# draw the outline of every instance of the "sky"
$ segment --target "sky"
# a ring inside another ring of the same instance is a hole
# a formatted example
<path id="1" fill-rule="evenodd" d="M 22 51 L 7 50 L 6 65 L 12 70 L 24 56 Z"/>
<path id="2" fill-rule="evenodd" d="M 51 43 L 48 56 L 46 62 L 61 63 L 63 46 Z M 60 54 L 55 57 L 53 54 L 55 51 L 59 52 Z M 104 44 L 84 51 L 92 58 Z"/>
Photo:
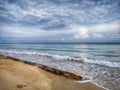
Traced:
<path id="1" fill-rule="evenodd" d="M 120 0 L 0 0 L 0 43 L 15 42 L 38 42 L 36 43 L 45 42 L 120 42 Z"/>

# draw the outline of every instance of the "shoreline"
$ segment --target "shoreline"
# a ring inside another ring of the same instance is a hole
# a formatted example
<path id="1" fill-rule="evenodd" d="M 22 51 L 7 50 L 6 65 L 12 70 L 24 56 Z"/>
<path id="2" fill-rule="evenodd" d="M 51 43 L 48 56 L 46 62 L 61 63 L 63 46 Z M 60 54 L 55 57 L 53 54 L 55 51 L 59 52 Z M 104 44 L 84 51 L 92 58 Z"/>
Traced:
<path id="1" fill-rule="evenodd" d="M 81 83 L 77 83 L 74 79 L 69 79 L 69 78 L 54 74 L 50 72 L 48 72 L 39 68 L 35 65 L 31 65 L 18 61 L 12 60 L 14 59 L 3 57 L 5 56 L 0 55 L 0 89 L 3 90 L 34 90 L 89 90 L 104 90 L 103 88 L 96 85 L 90 82 Z"/>
<path id="2" fill-rule="evenodd" d="M 6 57 L 7 59 L 11 59 L 17 61 L 22 62 L 26 64 L 28 64 L 34 66 L 35 66 L 49 72 L 53 73 L 57 75 L 59 75 L 73 79 L 78 80 L 82 80 L 82 76 L 74 74 L 75 73 L 72 73 L 61 70 L 55 68 L 49 67 L 45 65 L 32 62 L 28 61 L 24 61 L 13 57 L 7 56 Z"/>

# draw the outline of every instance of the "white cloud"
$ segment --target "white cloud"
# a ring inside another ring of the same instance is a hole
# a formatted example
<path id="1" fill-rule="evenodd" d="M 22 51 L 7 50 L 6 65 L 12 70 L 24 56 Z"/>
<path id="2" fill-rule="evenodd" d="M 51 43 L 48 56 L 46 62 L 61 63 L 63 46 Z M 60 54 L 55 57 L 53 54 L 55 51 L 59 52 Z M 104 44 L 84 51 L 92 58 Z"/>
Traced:
<path id="1" fill-rule="evenodd" d="M 71 25 L 71 28 L 67 28 L 62 30 L 46 30 L 35 27 L 28 27 L 22 26 L 22 27 L 18 25 L 14 26 L 1 26 L 1 31 L 2 29 L 4 33 L 3 36 L 10 37 L 16 37 L 20 38 L 21 36 L 24 37 L 35 37 L 42 38 L 40 37 L 47 38 L 49 37 L 54 38 L 60 38 L 61 36 L 61 40 L 68 40 L 69 38 L 76 39 L 89 39 L 94 38 L 98 39 L 103 38 L 112 38 L 112 39 L 116 38 L 120 38 L 119 32 L 120 34 L 119 25 L 118 21 L 116 22 L 114 22 L 106 24 L 100 24 L 93 26 L 77 26 Z"/>
<path id="2" fill-rule="evenodd" d="M 110 22 L 108 23 L 100 24 L 89 26 L 80 26 L 82 27 L 76 26 L 72 26 L 76 28 L 72 28 L 73 32 L 72 31 L 70 32 L 74 33 L 74 38 L 77 39 L 93 38 L 97 38 L 95 39 L 100 38 L 119 38 L 120 37 L 119 32 L 120 34 L 120 21 L 119 20 L 117 21 Z"/>
<path id="3" fill-rule="evenodd" d="M 94 15 L 98 16 L 99 18 L 99 16 L 102 17 L 104 13 L 105 15 L 107 12 L 106 8 L 104 7 L 96 6 L 91 8 L 93 9 L 89 11 Z"/>
<path id="4" fill-rule="evenodd" d="M 12 5 L 8 4 L 7 5 L 5 8 L 10 12 L 8 13 L 12 14 L 15 18 L 20 19 L 21 19 L 25 16 L 22 9 L 20 9 L 20 7 L 16 5 Z"/>
<path id="5" fill-rule="evenodd" d="M 120 21 L 112 21 L 114 22 L 100 24 L 88 27 L 87 28 L 93 32 L 109 32 L 107 33 L 112 32 L 119 32 L 120 30 Z"/>
<path id="6" fill-rule="evenodd" d="M 86 28 L 82 27 L 79 28 L 75 31 L 75 35 L 73 36 L 77 39 L 80 39 L 89 38 L 88 31 Z"/>
<path id="7" fill-rule="evenodd" d="M 2 33 L 3 32 L 4 32 L 2 36 L 9 37 L 15 37 L 13 38 L 18 37 L 18 38 L 25 37 L 40 37 L 38 38 L 43 37 L 53 37 L 53 38 L 58 36 L 58 37 L 63 35 L 64 34 L 69 35 L 67 34 L 74 33 L 70 31 L 72 30 L 67 31 L 65 30 L 60 30 L 59 31 L 57 30 L 52 31 L 54 30 L 48 30 L 50 31 L 45 30 L 35 27 L 28 27 L 14 26 L 15 27 L 11 26 L 1 26 Z M 64 39 L 62 36 L 62 41 Z"/>
<path id="8" fill-rule="evenodd" d="M 91 36 L 94 38 L 102 38 L 104 37 L 100 34 L 96 34 L 96 33 Z"/>
<path id="9" fill-rule="evenodd" d="M 65 38 L 62 38 L 62 41 L 65 41 Z"/>

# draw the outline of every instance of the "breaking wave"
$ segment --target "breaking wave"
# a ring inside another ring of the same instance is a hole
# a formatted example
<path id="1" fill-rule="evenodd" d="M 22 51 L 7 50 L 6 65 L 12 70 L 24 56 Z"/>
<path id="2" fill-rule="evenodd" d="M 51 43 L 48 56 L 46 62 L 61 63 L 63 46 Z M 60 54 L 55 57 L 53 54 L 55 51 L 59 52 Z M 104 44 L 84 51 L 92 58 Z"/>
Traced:
<path id="1" fill-rule="evenodd" d="M 0 50 L 0 54 L 2 54 L 8 56 L 16 57 L 16 59 L 19 54 L 21 57 L 22 57 L 34 55 L 35 57 L 34 58 L 42 56 L 40 57 L 54 58 L 52 59 L 65 60 L 70 61 L 83 62 L 96 64 L 112 67 L 120 67 L 120 63 L 119 62 L 115 62 L 104 60 L 95 59 L 91 59 L 86 57 L 87 58 L 81 57 L 77 57 L 69 56 L 57 55 L 53 54 L 43 53 L 31 51 L 13 50 L 2 49 Z"/>

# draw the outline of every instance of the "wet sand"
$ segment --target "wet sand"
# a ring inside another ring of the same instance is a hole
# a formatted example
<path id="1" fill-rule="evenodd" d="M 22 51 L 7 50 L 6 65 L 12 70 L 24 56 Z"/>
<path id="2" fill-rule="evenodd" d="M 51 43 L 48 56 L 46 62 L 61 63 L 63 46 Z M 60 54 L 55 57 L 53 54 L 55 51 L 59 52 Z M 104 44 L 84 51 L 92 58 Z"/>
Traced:
<path id="1" fill-rule="evenodd" d="M 0 90 L 103 90 L 103 88 L 97 86 L 89 82 L 81 83 L 79 83 L 75 82 L 75 80 L 67 78 L 68 77 L 65 77 L 57 75 L 54 74 L 43 70 L 35 66 L 30 65 L 17 61 L 15 61 L 11 59 L 6 59 L 5 57 L 1 56 L 0 57 Z"/>

